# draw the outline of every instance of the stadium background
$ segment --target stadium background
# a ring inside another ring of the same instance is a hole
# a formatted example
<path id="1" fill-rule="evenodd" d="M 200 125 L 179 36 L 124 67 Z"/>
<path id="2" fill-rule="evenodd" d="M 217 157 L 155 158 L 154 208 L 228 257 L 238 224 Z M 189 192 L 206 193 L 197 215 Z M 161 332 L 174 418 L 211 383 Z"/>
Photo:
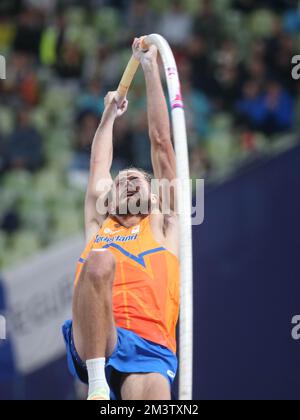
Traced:
<path id="1" fill-rule="evenodd" d="M 205 224 L 194 229 L 195 279 L 195 398 L 292 398 L 299 399 L 299 343 L 291 338 L 292 316 L 300 314 L 299 295 L 299 164 L 300 157 L 299 138 L 300 110 L 299 82 L 292 79 L 291 57 L 300 53 L 300 6 L 297 0 L 259 1 L 244 0 L 186 1 L 109 1 L 1 0 L 0 5 L 0 53 L 7 58 L 7 80 L 0 83 L 0 266 L 4 278 L 0 290 L 0 314 L 7 314 L 9 339 L 0 343 L 0 398 L 50 398 L 71 399 L 82 392 L 67 374 L 58 326 L 69 313 L 74 263 L 82 245 L 83 201 L 88 172 L 90 145 L 103 108 L 103 97 L 107 90 L 115 89 L 129 57 L 131 39 L 137 35 L 158 32 L 170 41 L 178 63 L 186 105 L 192 177 L 206 179 Z M 119 121 L 115 131 L 115 151 L 114 172 L 131 164 L 150 169 L 143 76 L 140 72 L 129 95 L 130 105 L 129 116 Z"/>

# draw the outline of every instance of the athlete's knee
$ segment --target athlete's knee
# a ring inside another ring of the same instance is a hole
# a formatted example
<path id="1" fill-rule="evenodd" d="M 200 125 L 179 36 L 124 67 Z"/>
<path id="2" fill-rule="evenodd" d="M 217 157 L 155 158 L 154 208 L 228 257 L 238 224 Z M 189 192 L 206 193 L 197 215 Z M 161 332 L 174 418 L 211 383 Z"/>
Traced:
<path id="1" fill-rule="evenodd" d="M 165 377 L 160 374 L 156 373 L 148 373 L 144 374 L 130 374 L 126 376 L 123 380 L 121 387 L 122 400 L 166 400 L 166 401 L 171 399 L 171 395 L 169 381 Z"/>
<path id="2" fill-rule="evenodd" d="M 87 279 L 97 286 L 112 286 L 114 278 L 115 268 L 115 258 L 113 254 L 108 250 L 102 251 L 96 251 L 94 250 L 90 252 L 88 259 L 86 263 L 86 273 Z"/>

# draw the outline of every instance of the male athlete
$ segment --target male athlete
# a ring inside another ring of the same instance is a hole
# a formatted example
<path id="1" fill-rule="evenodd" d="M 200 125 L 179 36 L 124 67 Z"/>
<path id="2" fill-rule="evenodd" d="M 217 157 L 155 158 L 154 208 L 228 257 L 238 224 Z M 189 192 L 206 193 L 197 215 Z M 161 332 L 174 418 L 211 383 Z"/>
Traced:
<path id="1" fill-rule="evenodd" d="M 85 207 L 85 222 L 87 246 L 79 261 L 73 300 L 73 320 L 65 323 L 63 331 L 67 347 L 69 369 L 73 375 L 89 385 L 89 400 L 121 399 L 126 400 L 171 400 L 171 388 L 177 369 L 175 330 L 178 319 L 179 305 L 178 221 L 174 209 L 174 193 L 171 199 L 171 211 L 167 216 L 159 212 L 161 199 L 150 190 L 150 178 L 145 172 L 135 169 L 123 170 L 115 180 L 110 195 L 99 197 L 99 181 L 109 179 L 113 156 L 113 129 L 115 120 L 126 112 L 128 103 L 125 99 L 119 106 L 116 92 L 110 92 L 105 99 L 105 110 L 92 145 L 91 169 Z M 135 39 L 133 45 L 134 56 L 139 60 L 144 71 L 147 89 L 149 130 L 154 178 L 172 181 L 176 178 L 175 155 L 171 140 L 168 110 L 161 82 L 157 57 L 157 47 L 151 46 L 148 52 L 141 51 L 141 39 Z M 120 208 L 124 203 L 129 205 L 133 200 L 141 204 L 150 203 L 155 210 L 147 214 L 121 213 Z M 99 199 L 100 205 L 108 204 L 108 214 L 99 214 Z"/>

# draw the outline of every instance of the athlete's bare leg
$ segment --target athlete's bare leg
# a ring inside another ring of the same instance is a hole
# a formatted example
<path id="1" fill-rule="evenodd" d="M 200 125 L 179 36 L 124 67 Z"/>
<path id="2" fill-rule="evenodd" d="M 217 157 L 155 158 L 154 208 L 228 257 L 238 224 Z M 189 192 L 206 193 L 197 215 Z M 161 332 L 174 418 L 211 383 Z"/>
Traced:
<path id="1" fill-rule="evenodd" d="M 75 289 L 73 301 L 73 331 L 75 346 L 80 357 L 83 361 L 111 356 L 115 348 L 117 341 L 117 335 L 114 320 L 112 306 L 112 292 L 115 270 L 115 259 L 112 253 L 107 250 L 101 252 L 93 250 L 89 253 L 88 261 L 86 262 L 79 281 Z"/>
<path id="2" fill-rule="evenodd" d="M 131 374 L 126 376 L 122 382 L 121 391 L 122 400 L 161 400 L 166 401 L 171 400 L 171 394 L 169 381 L 165 377 L 160 374 L 156 373 L 151 373 L 147 374 Z"/>

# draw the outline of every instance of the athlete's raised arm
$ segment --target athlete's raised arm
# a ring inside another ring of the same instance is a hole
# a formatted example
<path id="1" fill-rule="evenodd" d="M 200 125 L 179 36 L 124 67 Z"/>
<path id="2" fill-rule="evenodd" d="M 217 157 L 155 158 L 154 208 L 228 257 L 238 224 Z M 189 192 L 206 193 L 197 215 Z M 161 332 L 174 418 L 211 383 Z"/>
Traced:
<path id="1" fill-rule="evenodd" d="M 162 85 L 159 68 L 157 60 L 157 49 L 153 44 L 146 53 L 141 50 L 141 39 L 135 39 L 133 46 L 133 51 L 134 55 L 140 62 L 143 68 L 145 77 L 147 94 L 148 121 L 149 129 L 149 134 L 151 142 L 151 155 L 155 179 L 163 180 L 174 181 L 176 177 L 176 159 L 171 137 L 170 123 L 167 104 Z M 174 197 L 172 193 L 171 200 L 171 210 L 174 210 Z"/>
<path id="2" fill-rule="evenodd" d="M 96 132 L 93 142 L 91 156 L 90 173 L 85 202 L 85 231 L 87 243 L 95 235 L 102 224 L 104 220 L 105 216 L 97 211 L 97 204 L 104 204 L 107 196 L 104 190 L 112 180 L 110 172 L 113 159 L 113 129 L 115 120 L 126 112 L 128 105 L 128 101 L 124 100 L 120 106 L 117 105 L 117 92 L 109 92 L 105 98 L 105 109 L 99 126 Z M 103 203 L 98 201 L 103 199 Z M 100 184 L 102 181 L 102 187 Z"/>

